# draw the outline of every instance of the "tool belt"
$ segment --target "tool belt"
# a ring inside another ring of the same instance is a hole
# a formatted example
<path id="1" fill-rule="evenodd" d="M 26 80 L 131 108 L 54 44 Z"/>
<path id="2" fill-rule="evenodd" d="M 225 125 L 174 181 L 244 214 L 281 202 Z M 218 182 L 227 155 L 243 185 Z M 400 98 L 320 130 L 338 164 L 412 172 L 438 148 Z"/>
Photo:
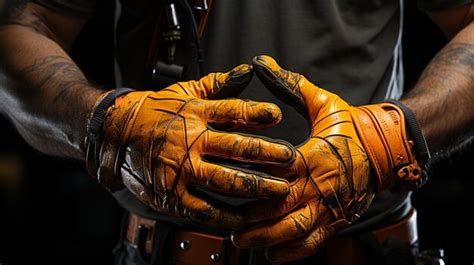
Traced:
<path id="1" fill-rule="evenodd" d="M 158 223 L 154 220 L 140 217 L 131 213 L 128 218 L 125 238 L 132 247 L 137 248 L 139 255 L 146 261 L 152 259 L 154 264 L 177 264 L 229 265 L 248 264 L 248 256 L 244 262 L 241 255 L 244 251 L 233 246 L 228 237 L 224 237 L 193 231 L 163 223 Z M 359 236 L 335 238 L 326 244 L 326 253 L 323 264 L 327 265 L 346 264 L 368 264 L 368 259 L 366 245 Z M 392 240 L 403 243 L 407 246 L 412 246 L 416 244 L 417 240 L 416 212 L 413 208 L 406 217 L 394 224 L 377 229 L 363 235 L 370 237 L 370 242 L 382 245 L 386 242 Z M 256 264 L 267 264 L 263 261 L 258 260 Z"/>

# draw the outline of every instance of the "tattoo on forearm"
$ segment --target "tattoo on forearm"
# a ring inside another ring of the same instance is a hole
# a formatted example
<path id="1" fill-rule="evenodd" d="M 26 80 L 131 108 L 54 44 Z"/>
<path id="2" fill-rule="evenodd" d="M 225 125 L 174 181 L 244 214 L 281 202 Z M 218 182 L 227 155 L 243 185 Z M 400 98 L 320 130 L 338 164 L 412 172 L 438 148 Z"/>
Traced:
<path id="1" fill-rule="evenodd" d="M 434 75 L 442 77 L 443 73 L 449 72 L 462 74 L 466 79 L 474 80 L 474 44 L 466 43 L 455 43 L 449 45 L 437 54 L 430 63 L 425 70 L 420 78 L 419 82 L 422 82 L 429 78 L 432 78 Z"/>
<path id="2" fill-rule="evenodd" d="M 58 91 L 57 94 L 52 97 L 52 103 L 55 103 L 59 99 L 66 97 L 74 90 L 80 90 L 81 87 L 90 86 L 90 84 L 81 71 L 70 59 L 59 56 L 49 56 L 36 61 L 35 63 L 23 69 L 20 73 L 24 80 L 28 80 L 38 89 L 44 89 L 46 88 L 51 91 Z"/>
<path id="3" fill-rule="evenodd" d="M 446 146 L 451 140 L 464 133 L 468 128 L 472 127 L 473 114 L 471 110 L 474 99 L 473 87 L 474 83 L 474 44 L 468 43 L 451 43 L 441 50 L 432 60 L 426 68 L 417 83 L 414 89 L 405 96 L 404 102 L 414 109 L 432 149 L 437 149 Z M 445 116 L 448 112 L 449 116 Z"/>

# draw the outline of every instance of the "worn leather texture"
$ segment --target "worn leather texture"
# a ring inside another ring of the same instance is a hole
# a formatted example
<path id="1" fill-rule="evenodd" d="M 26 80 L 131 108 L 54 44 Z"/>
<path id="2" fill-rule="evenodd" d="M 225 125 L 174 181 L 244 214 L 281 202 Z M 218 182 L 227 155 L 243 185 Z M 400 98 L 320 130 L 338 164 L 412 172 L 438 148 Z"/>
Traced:
<path id="1" fill-rule="evenodd" d="M 404 115 L 402 110 L 397 106 L 391 103 L 382 103 L 357 107 L 350 110 L 360 138 L 370 159 L 373 170 L 377 179 L 379 190 L 386 188 L 395 191 L 408 191 L 415 188 L 422 177 L 422 171 L 419 163 L 413 154 L 413 150 L 414 142 L 409 140 L 406 132 Z"/>
<path id="2" fill-rule="evenodd" d="M 282 69 L 273 58 L 266 56 L 257 56 L 253 61 L 255 72 L 268 89 L 280 98 L 296 108 L 307 117 L 312 128 L 310 138 L 297 149 L 296 159 L 290 167 L 273 166 L 262 168 L 264 172 L 290 180 L 290 194 L 282 199 L 264 202 L 253 202 L 245 208 L 246 217 L 249 227 L 245 230 L 234 233 L 232 239 L 235 245 L 241 247 L 267 247 L 266 254 L 269 260 L 280 262 L 298 259 L 311 255 L 330 238 L 357 219 L 368 209 L 375 194 L 385 188 L 400 188 L 399 174 L 393 174 L 402 166 L 417 166 L 416 162 L 410 150 L 411 146 L 404 131 L 403 114 L 397 107 L 390 103 L 386 103 L 357 107 L 353 107 L 336 95 L 314 85 L 301 75 Z M 266 221 L 270 216 L 276 219 L 270 222 Z"/>
<path id="3" fill-rule="evenodd" d="M 240 169 L 227 167 L 208 161 L 207 157 L 257 164 L 283 165 L 293 161 L 295 154 L 293 148 L 287 143 L 254 136 L 227 132 L 235 130 L 253 130 L 276 125 L 281 119 L 281 112 L 276 105 L 269 103 L 261 103 L 236 99 L 220 100 L 218 99 L 236 96 L 246 86 L 252 77 L 251 66 L 242 64 L 228 73 L 212 73 L 198 81 L 181 82 L 157 92 L 133 92 L 116 99 L 115 104 L 108 109 L 102 138 L 89 153 L 93 153 L 93 159 L 88 159 L 88 171 L 110 190 L 117 190 L 126 187 L 141 201 L 161 213 L 190 219 L 202 224 L 225 228 L 234 228 L 242 226 L 243 219 L 238 210 L 229 209 L 199 197 L 191 192 L 197 187 L 229 196 L 266 198 L 281 197 L 288 193 L 289 188 L 287 180 L 273 178 L 266 174 L 254 172 L 246 172 Z"/>

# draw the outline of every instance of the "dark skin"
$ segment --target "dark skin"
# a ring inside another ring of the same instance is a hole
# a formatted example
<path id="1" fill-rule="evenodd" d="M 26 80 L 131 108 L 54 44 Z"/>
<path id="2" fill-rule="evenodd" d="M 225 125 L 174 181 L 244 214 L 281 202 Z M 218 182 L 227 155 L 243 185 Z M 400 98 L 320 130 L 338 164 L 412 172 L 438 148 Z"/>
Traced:
<path id="1" fill-rule="evenodd" d="M 447 36 L 451 38 L 450 42 L 435 56 L 425 69 L 415 87 L 403 98 L 402 102 L 412 109 L 421 125 L 431 149 L 435 151 L 447 146 L 454 139 L 469 130 L 474 122 L 474 115 L 472 111 L 474 104 L 474 4 L 469 4 L 445 11 L 429 14 Z"/>
<path id="2" fill-rule="evenodd" d="M 29 3 L 19 12 L 9 19 L 7 23 L 0 27 L 0 78 L 1 88 L 0 93 L 2 100 L 1 111 L 10 118 L 26 141 L 38 150 L 48 154 L 84 160 L 84 146 L 83 142 L 86 135 L 86 122 L 89 114 L 102 91 L 92 86 L 85 76 L 68 55 L 67 52 L 84 24 L 84 20 L 63 16 L 35 4 Z"/>

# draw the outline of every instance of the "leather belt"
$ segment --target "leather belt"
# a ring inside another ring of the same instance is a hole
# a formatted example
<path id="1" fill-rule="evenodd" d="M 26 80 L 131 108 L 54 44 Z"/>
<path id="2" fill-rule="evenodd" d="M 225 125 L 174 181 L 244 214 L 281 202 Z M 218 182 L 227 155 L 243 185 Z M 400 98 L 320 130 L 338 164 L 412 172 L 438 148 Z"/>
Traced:
<path id="1" fill-rule="evenodd" d="M 166 248 L 163 252 L 171 262 L 171 264 L 191 264 L 214 265 L 237 265 L 240 250 L 234 247 L 228 238 L 187 230 L 175 227 Z M 127 241 L 133 245 L 138 247 L 138 240 L 140 231 L 146 230 L 146 238 L 144 246 L 146 253 L 151 255 L 153 247 L 153 231 L 155 228 L 156 221 L 154 220 L 140 217 L 130 212 L 128 220 L 128 226 L 126 236 Z"/>
<path id="2" fill-rule="evenodd" d="M 342 237 L 340 238 L 335 238 L 327 243 L 327 252 L 325 265 L 336 265 L 343 264 L 360 265 L 367 264 L 366 251 L 358 238 L 350 237 Z M 412 246 L 417 243 L 418 239 L 417 226 L 417 214 L 415 209 L 412 209 L 404 218 L 396 223 L 377 229 L 370 231 L 369 235 L 380 245 L 384 244 L 388 240 L 395 240 L 403 242 L 410 246 Z M 342 256 L 341 253 L 345 253 Z"/>
<path id="3" fill-rule="evenodd" d="M 239 264 L 239 256 L 240 250 L 232 245 L 227 238 L 183 229 L 175 226 L 172 233 L 173 235 L 159 254 L 164 254 L 175 264 L 230 265 L 235 265 Z M 351 237 L 335 238 L 328 242 L 326 247 L 327 251 L 325 265 L 347 264 L 365 264 L 364 250 L 359 241 Z M 415 244 L 417 240 L 416 212 L 413 208 L 408 215 L 397 223 L 378 229 L 371 231 L 371 235 L 379 244 L 383 244 L 387 239 L 393 239 L 401 241 L 411 245 Z M 138 238 L 141 231 L 146 231 L 144 238 L 144 248 L 147 254 L 151 254 L 153 247 L 153 230 L 157 221 L 151 219 L 143 218 L 131 213 L 128 219 L 128 226 L 126 236 L 127 241 L 131 244 L 135 246 L 139 245 Z"/>

